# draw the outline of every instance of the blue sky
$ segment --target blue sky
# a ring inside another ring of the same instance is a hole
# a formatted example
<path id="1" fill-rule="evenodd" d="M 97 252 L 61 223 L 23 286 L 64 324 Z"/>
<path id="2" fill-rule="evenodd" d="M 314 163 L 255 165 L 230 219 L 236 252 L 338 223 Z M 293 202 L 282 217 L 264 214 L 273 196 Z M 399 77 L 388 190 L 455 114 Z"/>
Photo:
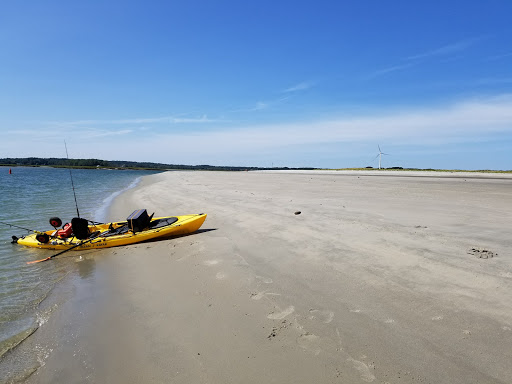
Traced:
<path id="1" fill-rule="evenodd" d="M 87 1 L 83 2 L 30 0 L 2 2 L 0 11 L 0 157 L 65 157 L 64 139 L 71 157 L 160 162 L 164 163 L 257 166 L 307 166 L 332 168 L 378 166 L 378 146 L 390 156 L 383 156 L 383 166 L 458 169 L 512 169 L 512 1 L 338 1 Z"/>

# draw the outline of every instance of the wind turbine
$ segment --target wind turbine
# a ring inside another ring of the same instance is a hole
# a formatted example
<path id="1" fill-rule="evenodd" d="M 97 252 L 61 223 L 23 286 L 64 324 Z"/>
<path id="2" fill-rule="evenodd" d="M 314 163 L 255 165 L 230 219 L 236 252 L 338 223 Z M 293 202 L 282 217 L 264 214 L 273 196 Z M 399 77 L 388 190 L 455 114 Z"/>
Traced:
<path id="1" fill-rule="evenodd" d="M 379 169 L 381 169 L 381 163 L 382 155 L 388 155 L 390 154 L 383 153 L 380 148 L 380 145 L 378 145 L 379 152 L 377 156 L 373 159 L 375 160 L 378 156 L 379 158 Z"/>

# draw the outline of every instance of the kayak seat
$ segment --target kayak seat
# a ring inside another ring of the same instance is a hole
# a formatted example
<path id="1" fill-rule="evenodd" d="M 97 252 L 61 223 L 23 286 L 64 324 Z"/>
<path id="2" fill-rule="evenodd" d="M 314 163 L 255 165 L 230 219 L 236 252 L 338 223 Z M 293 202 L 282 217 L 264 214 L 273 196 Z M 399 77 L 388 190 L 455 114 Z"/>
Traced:
<path id="1" fill-rule="evenodd" d="M 88 222 L 86 219 L 80 218 L 73 218 L 71 222 L 73 233 L 76 238 L 80 240 L 83 240 L 88 238 L 90 233 L 89 231 Z"/>
<path id="2" fill-rule="evenodd" d="M 149 228 L 152 229 L 156 229 L 164 227 L 172 224 L 179 220 L 178 219 L 177 217 L 168 217 L 170 218 L 158 219 L 154 220 L 149 224 Z"/>

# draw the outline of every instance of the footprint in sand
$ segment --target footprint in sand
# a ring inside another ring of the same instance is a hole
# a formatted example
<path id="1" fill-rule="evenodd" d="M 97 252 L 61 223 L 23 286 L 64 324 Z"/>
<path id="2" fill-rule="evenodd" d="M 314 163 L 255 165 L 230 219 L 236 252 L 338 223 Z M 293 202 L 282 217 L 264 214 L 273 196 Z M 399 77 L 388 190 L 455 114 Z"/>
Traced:
<path id="1" fill-rule="evenodd" d="M 220 263 L 220 260 L 212 259 L 214 260 L 207 260 L 203 262 L 204 265 L 211 266 L 216 265 Z"/>
<path id="2" fill-rule="evenodd" d="M 277 320 L 281 320 L 288 316 L 289 315 L 294 312 L 295 309 L 294 306 L 289 306 L 289 307 L 282 311 L 277 313 L 275 312 L 273 312 L 267 315 L 267 318 L 270 319 Z"/>
<path id="3" fill-rule="evenodd" d="M 259 276 L 256 276 L 256 278 L 266 284 L 270 284 L 274 282 L 273 281 L 271 278 Z"/>
<path id="4" fill-rule="evenodd" d="M 253 293 L 251 293 L 251 299 L 254 300 L 260 300 L 264 297 L 265 293 L 264 290 L 263 292 Z"/>
<path id="5" fill-rule="evenodd" d="M 233 263 L 233 265 L 237 266 L 248 267 L 251 265 L 244 259 L 240 256 L 239 255 L 240 259 L 239 260 L 235 260 Z"/>
<path id="6" fill-rule="evenodd" d="M 280 296 L 280 294 L 279 293 L 275 293 L 263 291 L 261 292 L 255 293 L 251 293 L 251 299 L 254 300 L 261 300 L 265 295 L 274 296 Z"/>
<path id="7" fill-rule="evenodd" d="M 311 315 L 309 319 L 317 319 L 326 324 L 331 323 L 334 318 L 334 312 L 328 310 L 324 310 L 310 309 L 309 311 Z"/>
<path id="8" fill-rule="evenodd" d="M 481 248 L 472 248 L 468 250 L 467 253 L 475 256 L 482 259 L 487 259 L 492 258 L 495 256 L 497 256 L 497 253 L 495 253 L 489 250 Z"/>
<path id="9" fill-rule="evenodd" d="M 311 333 L 307 332 L 307 333 L 301 335 L 297 340 L 297 344 L 302 348 L 311 352 L 315 355 L 319 355 L 321 351 L 320 344 L 320 337 Z"/>
<path id="10" fill-rule="evenodd" d="M 356 360 L 352 358 L 350 358 L 346 360 L 350 362 L 351 362 L 356 370 L 359 371 L 362 380 L 366 382 L 372 382 L 377 378 L 370 372 L 370 368 L 364 362 Z"/>

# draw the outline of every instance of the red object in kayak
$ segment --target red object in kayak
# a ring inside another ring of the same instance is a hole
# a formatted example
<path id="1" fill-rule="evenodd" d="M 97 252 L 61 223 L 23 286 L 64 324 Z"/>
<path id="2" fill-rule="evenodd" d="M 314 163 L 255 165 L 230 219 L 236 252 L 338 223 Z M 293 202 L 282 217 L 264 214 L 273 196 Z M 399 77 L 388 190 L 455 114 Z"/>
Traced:
<path id="1" fill-rule="evenodd" d="M 63 228 L 57 231 L 57 236 L 59 236 L 61 238 L 65 238 L 70 237 L 70 236 L 72 232 L 72 227 L 71 223 L 66 223 Z"/>

